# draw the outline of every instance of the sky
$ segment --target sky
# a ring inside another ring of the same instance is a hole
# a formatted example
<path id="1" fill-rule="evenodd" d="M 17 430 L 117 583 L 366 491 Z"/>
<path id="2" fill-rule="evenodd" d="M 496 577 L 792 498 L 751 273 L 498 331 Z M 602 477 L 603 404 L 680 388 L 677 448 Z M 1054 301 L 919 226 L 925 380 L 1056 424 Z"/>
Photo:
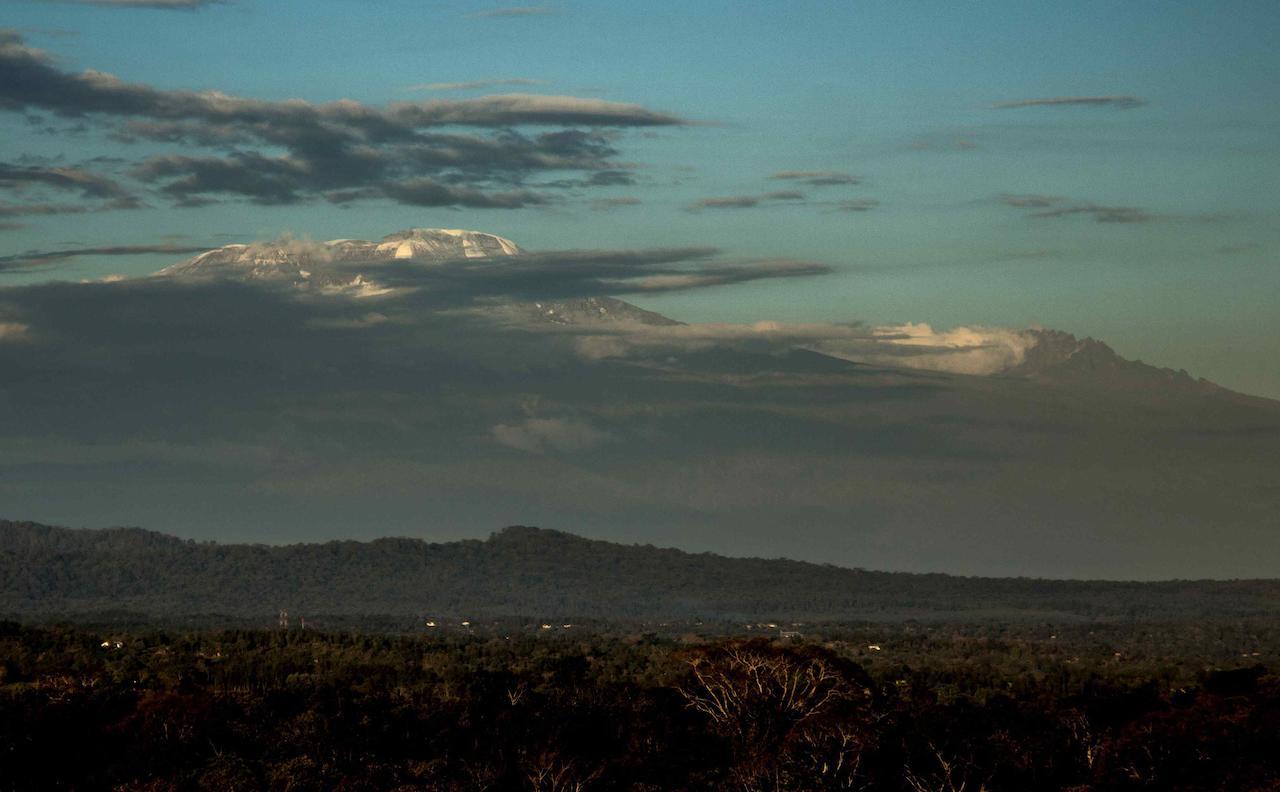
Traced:
<path id="1" fill-rule="evenodd" d="M 483 537 L 508 524 L 533 524 L 604 539 L 893 570 L 1127 579 L 1272 576 L 1280 542 L 1280 196 L 1280 59 L 1273 42 L 1280 11 L 1273 2 L 696 2 L 509 4 L 392 0 L 8 0 L 0 11 L 0 517 L 83 527 L 137 525 L 199 540 L 283 542 L 404 535 L 436 540 Z"/>
<path id="2" fill-rule="evenodd" d="M 420 127 L 416 131 L 489 140 L 522 135 L 524 162 L 398 160 L 399 176 L 419 189 L 386 190 L 387 172 L 320 179 L 291 191 L 251 184 L 255 169 L 209 174 L 191 191 L 180 186 L 196 166 L 176 158 L 296 157 L 303 142 L 246 132 L 254 122 L 66 96 L 63 104 L 9 94 L 1 99 L 0 258 L 53 250 L 206 246 L 273 238 L 371 238 L 411 226 L 475 228 L 504 235 L 530 250 L 712 245 L 740 257 L 785 257 L 828 265 L 830 276 L 641 299 L 640 304 L 689 321 L 819 320 L 1052 327 L 1104 339 L 1126 356 L 1188 371 L 1249 393 L 1280 398 L 1280 221 L 1280 58 L 1272 40 L 1280 12 L 1272 2 L 1032 2 L 550 3 L 541 5 L 403 0 L 80 1 L 11 0 L 2 13 L 11 43 L 63 78 L 91 70 L 155 92 L 216 92 L 261 103 L 347 101 L 365 109 L 512 94 L 567 97 L 628 108 L 614 119 L 513 115 L 496 122 Z M 0 277 L 8 284 L 148 273 L 183 256 L 167 253 L 60 258 L 41 266 L 9 267 Z M 31 175 L 70 168 L 99 186 Z M 384 152 L 398 144 L 359 131 L 360 143 Z M 584 132 L 583 140 L 537 142 L 538 134 Z M 214 126 L 222 138 L 200 141 L 191 126 Z M 421 178 L 456 186 L 454 193 L 423 189 Z M 310 166 L 338 168 L 321 152 Z"/>

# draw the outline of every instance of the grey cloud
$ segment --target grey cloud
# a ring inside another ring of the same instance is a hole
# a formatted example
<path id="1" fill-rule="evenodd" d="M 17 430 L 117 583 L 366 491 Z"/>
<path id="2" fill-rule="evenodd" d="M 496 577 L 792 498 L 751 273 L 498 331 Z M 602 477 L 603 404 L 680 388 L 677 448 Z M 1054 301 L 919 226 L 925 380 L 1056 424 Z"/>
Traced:
<path id="1" fill-rule="evenodd" d="M 997 196 L 998 200 L 1009 206 L 1021 208 L 1044 208 L 1064 203 L 1067 199 L 1060 196 L 1040 194 L 1012 194 L 1007 193 Z"/>
<path id="2" fill-rule="evenodd" d="M 550 125 L 579 124 L 583 125 L 637 127 L 682 125 L 688 123 L 674 115 L 653 111 L 638 105 L 567 96 L 553 96 L 515 93 L 461 100 L 437 100 L 415 103 L 398 103 L 390 106 L 388 112 L 394 120 L 417 127 L 457 124 L 476 126 L 505 126 L 521 124 Z"/>
<path id="3" fill-rule="evenodd" d="M 133 171 L 134 177 L 150 182 L 166 180 L 162 190 L 177 197 L 211 193 L 232 193 L 245 196 L 261 204 L 286 204 L 300 200 L 298 190 L 312 178 L 312 171 L 305 163 L 291 157 L 270 157 L 255 153 L 237 153 L 226 159 L 175 155 L 160 156 L 149 159 Z"/>
<path id="4" fill-rule="evenodd" d="M 979 145 L 968 137 L 961 136 L 953 139 L 944 139 L 926 138 L 914 140 L 907 145 L 908 149 L 915 151 L 972 151 L 978 149 Z"/>
<path id="5" fill-rule="evenodd" d="M 771 192 L 759 195 L 748 195 L 704 198 L 687 207 L 689 211 L 699 211 L 705 209 L 731 209 L 754 208 L 770 202 L 781 201 L 801 201 L 805 200 L 805 195 L 799 191 L 786 190 Z"/>
<path id="6" fill-rule="evenodd" d="M 130 256 L 164 254 L 175 255 L 186 255 L 206 251 L 206 247 L 166 245 L 126 245 L 120 246 L 88 247 L 38 251 L 28 251 L 23 253 L 0 256 L 0 272 L 32 268 L 56 262 L 86 256 Z"/>
<path id="7" fill-rule="evenodd" d="M 33 216 L 83 213 L 91 211 L 92 206 L 86 205 L 12 203 L 0 203 L 0 217 Z"/>
<path id="8" fill-rule="evenodd" d="M 241 196 L 263 204 L 294 203 L 341 190 L 347 196 L 416 196 L 415 179 L 455 184 L 464 206 L 525 206 L 546 201 L 528 198 L 477 199 L 477 194 L 495 194 L 494 184 L 517 185 L 534 172 L 577 171 L 588 173 L 581 186 L 630 183 L 616 161 L 619 128 L 684 124 L 683 119 L 636 105 L 566 96 L 511 94 L 463 99 L 397 103 L 378 108 L 347 100 L 316 104 L 299 100 L 261 101 L 212 92 L 168 91 L 92 71 L 76 74 L 60 70 L 45 52 L 29 47 L 15 31 L 0 31 L 0 109 L 18 112 L 38 111 L 102 123 L 120 142 L 153 141 L 227 150 L 223 157 L 189 154 L 155 156 L 135 166 L 132 176 L 155 185 L 182 206 L 207 202 L 211 195 Z M 469 134 L 446 131 L 442 127 L 475 127 L 481 131 Z M 519 127 L 572 127 L 531 134 Z M 285 149 L 283 155 L 256 150 L 268 147 Z"/>
<path id="9" fill-rule="evenodd" d="M 581 451 L 598 445 L 610 439 L 609 434 L 596 428 L 586 421 L 564 418 L 531 418 L 516 424 L 497 424 L 491 428 L 492 439 L 499 444 L 530 453 L 543 454 L 551 452 L 570 453 Z"/>
<path id="10" fill-rule="evenodd" d="M 829 267 L 817 263 L 789 260 L 727 261 L 720 258 L 718 249 L 698 247 L 621 250 L 577 250 L 530 252 L 517 257 L 485 260 L 479 263 L 461 262 L 455 266 L 407 269 L 394 263 L 352 265 L 381 284 L 391 287 L 426 287 L 430 299 L 456 304 L 499 297 L 521 299 L 568 299 L 623 294 L 685 291 L 755 281 L 816 276 L 831 272 Z"/>
<path id="11" fill-rule="evenodd" d="M 508 209 L 544 205 L 550 201 L 544 196 L 527 190 L 487 193 L 474 189 L 443 184 L 431 179 L 424 178 L 390 183 L 383 186 L 383 193 L 400 203 L 417 206 L 461 206 L 473 208 L 504 208 Z"/>
<path id="12" fill-rule="evenodd" d="M 1146 104 L 1146 100 L 1139 97 L 1126 95 L 1105 95 L 1101 96 L 1066 96 L 1018 100 L 998 103 L 991 105 L 995 109 L 1013 109 L 1043 106 L 1078 106 L 1109 107 L 1117 109 L 1133 109 Z"/>
<path id="13" fill-rule="evenodd" d="M 592 173 L 585 178 L 575 179 L 564 179 L 536 184 L 540 187 L 571 188 L 627 186 L 634 186 L 637 182 L 635 175 L 628 171 L 622 170 L 600 170 Z"/>
<path id="14" fill-rule="evenodd" d="M 623 207 L 640 205 L 642 202 L 639 198 L 633 197 L 615 197 L 613 198 L 597 199 L 591 203 L 591 208 L 596 211 L 610 211 Z"/>
<path id="15" fill-rule="evenodd" d="M 524 7 L 508 7 L 476 12 L 470 16 L 477 18 L 506 18 L 551 15 L 557 12 L 549 6 L 526 6 Z"/>
<path id="16" fill-rule="evenodd" d="M 33 28 L 29 27 L 20 29 L 22 33 L 62 38 L 65 37 L 75 37 L 80 35 L 80 31 L 61 28 Z"/>
<path id="17" fill-rule="evenodd" d="M 834 207 L 836 211 L 848 213 L 859 213 L 871 211 L 879 206 L 880 202 L 874 199 L 852 199 L 837 202 Z"/>
<path id="18" fill-rule="evenodd" d="M 502 86 L 532 86 L 545 84 L 545 81 L 527 78 L 505 78 L 454 82 L 439 82 L 422 84 L 410 86 L 409 90 L 420 91 L 453 91 L 485 89 Z"/>
<path id="19" fill-rule="evenodd" d="M 786 259 L 742 260 L 724 258 L 718 249 L 707 247 L 682 247 L 605 250 L 524 251 L 518 256 L 438 262 L 439 266 L 406 266 L 406 262 L 348 254 L 335 258 L 329 246 L 286 238 L 275 242 L 254 243 L 270 258 L 281 256 L 309 271 L 312 284 L 346 284 L 358 278 L 383 293 L 416 293 L 418 300 L 437 309 L 460 308 L 491 303 L 495 300 L 542 300 L 575 299 L 630 293 L 656 293 L 682 291 L 755 281 L 818 276 L 831 271 L 824 264 Z M 235 270 L 210 271 L 208 278 L 234 277 Z M 450 201 L 457 197 L 436 197 L 433 185 L 423 200 Z"/>
<path id="20" fill-rule="evenodd" d="M 193 10 L 203 7 L 222 4 L 229 0 L 44 0 L 44 2 L 123 8 L 133 8 L 171 10 Z"/>
<path id="21" fill-rule="evenodd" d="M 919 326 L 891 328 L 777 325 L 620 330 L 500 325 L 475 312 L 438 310 L 430 289 L 360 301 L 243 284 L 151 278 L 108 284 L 62 284 L 0 289 L 0 468 L 0 489 L 9 511 L 69 524 L 141 524 L 204 539 L 242 538 L 274 542 L 394 534 L 483 536 L 495 526 L 528 519 L 602 537 L 688 545 L 738 554 L 791 555 L 861 566 L 1008 574 L 1134 576 L 1265 575 L 1278 542 L 1259 548 L 1257 526 L 1276 512 L 1273 494 L 1275 404 L 1156 388 L 1100 394 L 1054 385 L 947 374 L 937 359 L 990 358 L 1002 345 L 983 333 L 969 339 Z M 576 345 L 597 336 L 630 352 L 583 358 Z M 882 363 L 849 363 L 810 350 L 823 340 L 858 360 L 896 354 Z M 1187 428 L 1183 407 L 1200 416 L 1214 437 Z M 1152 562 L 1152 548 L 1167 548 L 1171 529 L 1186 544 Z M 1240 537 L 1238 555 L 1216 556 L 1223 536 Z M 1020 529 L 993 532 L 992 524 L 1012 515 Z M 1083 550 L 1078 526 L 1096 530 Z M 1102 505 L 1079 493 L 1108 492 Z M 1206 520 L 1223 529 L 1205 535 Z"/>
<path id="22" fill-rule="evenodd" d="M 84 199 L 99 199 L 109 202 L 103 205 L 108 208 L 128 208 L 138 200 L 115 180 L 100 174 L 74 167 L 46 167 L 22 165 L 0 162 L 0 187 L 22 196 L 33 189 L 50 189 L 58 191 L 78 191 Z M 32 210 L 31 214 L 40 213 Z"/>
<path id="23" fill-rule="evenodd" d="M 79 214 L 91 212 L 141 208 L 142 204 L 132 197 L 124 197 L 100 203 L 66 204 L 36 203 L 0 203 L 0 217 L 61 215 L 66 214 Z"/>
<path id="24" fill-rule="evenodd" d="M 1100 223 L 1145 223 L 1157 218 L 1142 208 L 1121 206 L 1105 206 L 1092 204 L 1062 207 L 1033 213 L 1030 217 L 1039 218 L 1054 218 L 1077 215 L 1087 215 Z"/>
<path id="25" fill-rule="evenodd" d="M 778 180 L 798 181 L 811 186 L 855 185 L 861 182 L 859 177 L 843 172 L 827 170 L 816 170 L 812 171 L 783 171 L 773 174 L 770 178 Z"/>
<path id="26" fill-rule="evenodd" d="M 1063 196 L 1040 194 L 1001 194 L 996 197 L 1001 203 L 1013 207 L 1039 210 L 1028 214 L 1030 218 L 1047 219 L 1085 215 L 1100 223 L 1143 223 L 1157 219 L 1156 216 L 1139 207 L 1101 205 L 1090 202 L 1075 202 Z"/>

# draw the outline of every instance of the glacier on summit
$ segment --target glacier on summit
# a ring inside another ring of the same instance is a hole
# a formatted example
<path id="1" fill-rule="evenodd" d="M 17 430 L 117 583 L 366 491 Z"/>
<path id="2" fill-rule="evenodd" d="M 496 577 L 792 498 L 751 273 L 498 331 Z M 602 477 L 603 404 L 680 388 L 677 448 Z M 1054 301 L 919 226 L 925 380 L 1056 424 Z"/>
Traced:
<path id="1" fill-rule="evenodd" d="M 376 292 L 376 284 L 348 267 L 362 263 L 405 261 L 441 264 L 452 261 L 518 256 L 523 252 L 516 244 L 500 236 L 483 232 L 455 229 L 413 228 L 388 235 L 377 241 L 338 239 L 320 243 L 287 238 L 274 241 L 226 245 L 165 268 L 155 273 L 158 277 L 221 278 L 282 282 L 301 287 L 332 288 L 354 287 L 360 293 Z"/>

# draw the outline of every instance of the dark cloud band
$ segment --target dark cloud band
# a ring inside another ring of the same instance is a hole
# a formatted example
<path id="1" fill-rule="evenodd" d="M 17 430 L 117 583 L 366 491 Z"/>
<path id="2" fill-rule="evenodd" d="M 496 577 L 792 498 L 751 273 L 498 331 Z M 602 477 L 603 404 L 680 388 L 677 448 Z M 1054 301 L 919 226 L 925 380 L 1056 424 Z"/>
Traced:
<path id="1" fill-rule="evenodd" d="M 575 185 L 589 187 L 631 182 L 617 159 L 619 129 L 683 125 L 684 119 L 637 105 L 568 96 L 509 94 L 462 99 L 402 102 L 378 108 L 348 100 L 317 104 L 299 100 L 263 101 L 214 92 L 163 90 L 96 71 L 73 73 L 61 70 L 45 52 L 28 46 L 17 31 L 0 32 L 0 110 L 50 115 L 102 126 L 118 141 L 181 144 L 190 149 L 216 149 L 158 156 L 134 163 L 129 175 L 171 197 L 177 205 L 197 205 L 222 195 L 265 204 L 281 204 L 320 199 L 388 198 L 413 205 L 515 208 L 545 204 L 551 199 L 519 187 L 532 173 L 585 172 Z M 41 181 L 46 187 L 74 186 L 97 197 L 121 198 L 124 189 L 112 180 L 52 169 L 16 171 L 0 174 L 0 186 Z"/>
<path id="2" fill-rule="evenodd" d="M 1126 95 L 1105 95 L 1103 96 L 1068 96 L 1028 99 L 997 103 L 991 106 L 995 109 L 1016 109 L 1032 107 L 1050 107 L 1073 106 L 1108 107 L 1118 109 L 1133 109 L 1146 104 L 1146 100 L 1139 97 Z"/>

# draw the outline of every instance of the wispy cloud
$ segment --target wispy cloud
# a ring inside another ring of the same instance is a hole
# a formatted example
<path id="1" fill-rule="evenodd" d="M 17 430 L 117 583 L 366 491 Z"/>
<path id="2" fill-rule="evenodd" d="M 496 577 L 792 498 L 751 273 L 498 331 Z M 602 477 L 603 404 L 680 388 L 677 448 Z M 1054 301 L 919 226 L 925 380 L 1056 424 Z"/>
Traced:
<path id="1" fill-rule="evenodd" d="M 836 202 L 834 209 L 839 212 L 854 213 L 868 212 L 878 207 L 881 203 L 877 200 L 871 199 L 854 199 Z"/>
<path id="2" fill-rule="evenodd" d="M 79 191 L 85 198 L 122 198 L 130 196 L 128 191 L 115 180 L 100 174 L 74 167 L 43 167 L 22 165 L 0 162 L 0 188 L 22 190 L 34 187 Z"/>
<path id="3" fill-rule="evenodd" d="M 770 178 L 777 180 L 795 181 L 812 186 L 823 186 L 854 185 L 860 183 L 860 178 L 851 174 L 839 171 L 825 170 L 798 171 L 783 171 L 773 174 Z"/>
<path id="4" fill-rule="evenodd" d="M 136 245 L 70 248 L 52 250 L 32 251 L 4 256 L 0 256 L 0 272 L 27 269 L 85 256 L 128 256 L 166 254 L 176 256 L 204 252 L 208 247 L 165 245 Z"/>
<path id="5" fill-rule="evenodd" d="M 1158 218 L 1141 207 L 1102 205 L 1091 202 L 1077 202 L 1061 196 L 1042 194 L 1001 194 L 996 197 L 1003 204 L 1017 208 L 1037 209 L 1027 217 L 1046 219 L 1085 215 L 1101 223 L 1145 223 Z"/>
<path id="6" fill-rule="evenodd" d="M 231 0 L 43 0 L 47 2 L 121 8 L 132 8 L 170 10 L 193 10 L 203 7 L 222 4 Z"/>
<path id="7" fill-rule="evenodd" d="M 1042 208 L 1063 204 L 1067 199 L 1061 196 L 1041 194 L 1022 194 L 1004 193 L 997 196 L 998 200 L 1009 206 L 1020 208 Z"/>
<path id="8" fill-rule="evenodd" d="M 582 420 L 561 418 L 531 418 L 515 424 L 499 424 L 492 427 L 490 436 L 498 444 L 530 453 L 543 454 L 554 452 L 569 453 L 587 450 L 604 442 L 610 438 L 609 434 Z"/>
<path id="9" fill-rule="evenodd" d="M 538 6 L 506 7 L 477 12 L 470 15 L 475 18 L 508 18 L 552 15 L 558 12 L 550 6 L 542 5 Z"/>
<path id="10" fill-rule="evenodd" d="M 1104 107 L 1119 109 L 1131 109 L 1139 107 L 1147 103 L 1145 99 L 1139 97 L 1127 95 L 1103 95 L 1101 96 L 1064 96 L 1018 100 L 996 103 L 991 106 L 995 109 L 1014 109 L 1032 107 L 1079 106 Z"/>
<path id="11" fill-rule="evenodd" d="M 784 190 L 755 195 L 749 195 L 714 197 L 704 198 L 685 208 L 689 211 L 697 212 L 706 209 L 741 209 L 758 207 L 764 204 L 782 201 L 805 201 L 805 196 L 802 192 L 791 190 Z"/>
<path id="12" fill-rule="evenodd" d="M 546 84 L 543 80 L 524 78 L 505 78 L 503 79 L 491 79 L 455 82 L 439 82 L 422 84 L 410 86 L 408 90 L 417 91 L 434 91 L 439 92 L 489 89 L 495 87 L 518 86 L 533 86 Z"/>
<path id="13" fill-rule="evenodd" d="M 957 151 L 964 152 L 977 150 L 981 147 L 970 138 L 962 136 L 950 139 L 923 138 L 914 140 L 907 144 L 908 149 L 914 151 Z"/>
<path id="14" fill-rule="evenodd" d="M 1107 206 L 1092 204 L 1085 204 L 1051 209 L 1033 213 L 1030 217 L 1039 218 L 1054 218 L 1078 215 L 1086 215 L 1101 223 L 1144 223 L 1154 220 L 1155 216 L 1140 207 L 1114 206 Z"/>
<path id="15" fill-rule="evenodd" d="M 415 205 L 509 208 L 541 205 L 551 200 L 521 187 L 533 173 L 588 173 L 578 186 L 601 186 L 600 174 L 622 172 L 617 143 L 624 128 L 683 125 L 684 119 L 637 105 L 568 96 L 505 94 L 463 99 L 402 102 L 376 108 L 349 99 L 319 104 L 299 100 L 263 101 L 219 93 L 160 89 L 95 71 L 76 73 L 61 70 L 47 53 L 27 45 L 19 32 L 0 29 L 0 110 L 72 118 L 105 131 L 123 143 L 161 142 L 188 146 L 184 153 L 153 155 L 137 161 L 125 172 L 180 206 L 201 205 L 225 196 L 263 204 L 285 204 L 322 199 L 341 202 L 378 197 Z M 66 169 L 10 169 L 6 179 L 57 187 L 77 178 L 80 189 L 109 190 L 109 181 L 90 182 Z M 527 127 L 551 128 L 536 133 Z"/>
<path id="16" fill-rule="evenodd" d="M 596 211 L 610 211 L 624 207 L 640 205 L 642 203 L 640 199 L 635 197 L 615 197 L 611 198 L 598 199 L 591 202 L 591 208 Z"/>

